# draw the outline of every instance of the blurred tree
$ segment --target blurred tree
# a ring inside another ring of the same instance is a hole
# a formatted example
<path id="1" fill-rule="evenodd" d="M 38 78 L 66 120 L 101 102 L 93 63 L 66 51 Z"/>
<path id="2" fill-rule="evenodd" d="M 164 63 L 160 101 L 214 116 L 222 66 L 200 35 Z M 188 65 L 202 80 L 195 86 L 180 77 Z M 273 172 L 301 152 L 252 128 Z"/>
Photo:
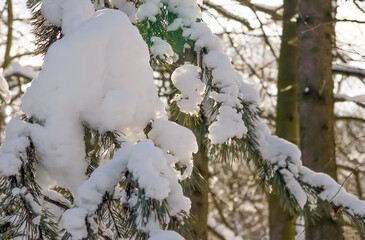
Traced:
<path id="1" fill-rule="evenodd" d="M 299 2 L 299 73 L 300 95 L 299 105 L 300 113 L 300 144 L 302 152 L 303 164 L 315 171 L 322 172 L 329 174 L 333 179 L 337 179 L 334 131 L 334 97 L 333 93 L 334 85 L 332 74 L 332 50 L 334 33 L 333 20 L 333 4 L 331 0 L 324 0 L 319 2 L 315 0 L 303 0 Z M 342 229 L 336 219 L 337 210 L 333 209 L 331 214 L 325 214 L 326 210 L 322 212 L 323 215 L 318 222 L 306 222 L 306 239 L 314 240 L 325 239 L 343 239 Z M 328 206 L 321 206 L 322 209 Z"/>
<path id="2" fill-rule="evenodd" d="M 276 130 L 277 136 L 281 137 L 299 146 L 299 123 L 298 100 L 298 47 L 297 43 L 298 29 L 296 18 L 298 0 L 284 0 L 283 9 L 283 28 L 281 40 L 277 89 Z M 269 211 L 270 233 L 270 240 L 294 240 L 296 233 L 295 225 L 296 217 L 292 215 L 279 204 L 281 197 L 270 193 L 269 198 Z"/>
<path id="3" fill-rule="evenodd" d="M 11 59 L 10 53 L 11 53 L 12 44 L 13 38 L 13 20 L 14 22 L 13 15 L 13 5 L 12 0 L 7 0 L 5 6 L 5 7 L 7 10 L 7 34 L 6 47 L 4 55 L 4 59 L 2 64 L 1 67 L 5 69 L 10 63 Z"/>

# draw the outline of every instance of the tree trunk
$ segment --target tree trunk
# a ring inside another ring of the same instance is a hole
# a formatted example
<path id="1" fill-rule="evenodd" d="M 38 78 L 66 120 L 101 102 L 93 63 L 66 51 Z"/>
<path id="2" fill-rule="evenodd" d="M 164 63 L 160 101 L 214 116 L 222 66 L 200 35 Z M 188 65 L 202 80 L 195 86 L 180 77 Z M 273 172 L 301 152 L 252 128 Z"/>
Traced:
<path id="1" fill-rule="evenodd" d="M 4 71 L 7 68 L 11 61 L 11 57 L 10 55 L 12 47 L 13 37 L 13 24 L 14 20 L 13 9 L 13 4 L 12 0 L 8 0 L 6 1 L 7 9 L 7 24 L 6 22 L 7 28 L 6 45 L 4 54 L 4 58 L 3 62 L 1 65 Z M 0 114 L 0 144 L 4 141 L 3 136 L 4 136 L 5 120 L 5 115 L 4 111 L 5 107 L 1 105 Z"/>
<path id="2" fill-rule="evenodd" d="M 315 171 L 326 173 L 336 180 L 336 167 L 334 133 L 334 116 L 333 112 L 334 104 L 332 70 L 332 39 L 334 35 L 331 0 L 300 0 L 299 5 L 299 69 L 300 91 L 300 100 L 299 104 L 300 112 L 300 136 L 303 164 Z M 314 240 L 331 239 L 343 239 L 342 229 L 335 220 L 329 217 L 323 217 L 319 222 L 313 223 L 306 223 L 306 239 Z"/>
<path id="3" fill-rule="evenodd" d="M 198 152 L 193 155 L 194 168 L 195 168 L 201 176 L 201 178 L 194 170 L 191 177 L 192 184 L 189 184 L 184 188 L 185 194 L 191 201 L 191 208 L 190 213 L 194 219 L 193 232 L 195 240 L 208 240 L 208 205 L 209 183 L 209 176 L 210 176 L 208 167 L 209 165 L 208 149 L 205 143 L 206 139 L 205 136 L 208 132 L 206 119 L 203 117 L 201 123 L 197 124 L 193 123 L 186 126 L 193 132 L 196 137 L 198 145 Z M 177 64 L 182 65 L 187 62 L 193 62 L 196 56 L 192 55 L 180 55 Z M 176 122 L 180 125 L 184 125 L 183 119 L 181 119 L 177 116 L 172 115 L 169 119 Z M 199 186 L 191 186 L 195 184 Z"/>
<path id="4" fill-rule="evenodd" d="M 6 48 L 4 54 L 4 61 L 1 67 L 5 69 L 10 63 L 11 59 L 10 55 L 12 46 L 13 34 L 13 20 L 14 22 L 13 15 L 13 7 L 12 0 L 7 0 L 7 4 L 6 2 L 7 8 L 7 33 Z"/>
<path id="5" fill-rule="evenodd" d="M 193 229 L 196 240 L 208 240 L 208 226 L 207 222 L 208 218 L 208 190 L 209 186 L 208 183 L 209 179 L 208 160 L 208 154 L 206 146 L 200 142 L 199 145 L 199 151 L 194 156 L 194 165 L 200 173 L 204 179 L 199 181 L 199 189 L 191 189 L 187 191 L 187 195 L 191 200 L 192 203 L 191 208 L 191 213 L 194 217 L 196 221 L 194 224 Z M 199 179 L 198 177 L 195 178 Z"/>
<path id="6" fill-rule="evenodd" d="M 297 12 L 297 0 L 284 0 L 283 31 L 281 41 L 279 64 L 278 83 L 277 115 L 276 118 L 276 135 L 289 141 L 297 145 L 299 144 L 299 124 L 298 101 L 298 48 L 296 40 L 298 36 L 298 29 L 296 21 L 294 19 Z M 280 206 L 280 197 L 271 193 L 269 196 L 269 214 L 270 236 L 270 240 L 293 240 L 296 234 L 295 227 L 296 216 L 292 216 Z"/>

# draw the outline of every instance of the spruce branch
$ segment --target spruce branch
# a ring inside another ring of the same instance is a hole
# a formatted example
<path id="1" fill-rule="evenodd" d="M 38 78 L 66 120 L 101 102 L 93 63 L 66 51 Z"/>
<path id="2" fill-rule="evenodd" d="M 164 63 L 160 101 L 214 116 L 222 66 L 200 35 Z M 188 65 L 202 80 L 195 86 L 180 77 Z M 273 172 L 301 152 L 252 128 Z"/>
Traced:
<path id="1" fill-rule="evenodd" d="M 0 193 L 3 197 L 0 202 L 1 209 L 3 213 L 0 216 L 0 225 L 2 230 L 1 237 L 3 239 L 10 239 L 19 236 L 26 236 L 30 239 L 54 239 L 58 237 L 57 221 L 55 221 L 52 213 L 43 205 L 44 197 L 38 184 L 35 179 L 35 166 L 38 161 L 38 155 L 35 149 L 32 141 L 30 137 L 28 137 L 29 143 L 24 152 L 20 154 L 20 159 L 22 163 L 21 167 L 19 171 L 19 175 L 15 175 L 7 177 L 3 176 L 0 179 Z"/>
<path id="2" fill-rule="evenodd" d="M 107 158 L 112 158 L 114 153 L 116 149 L 120 148 L 122 143 L 117 140 L 123 133 L 116 131 L 108 131 L 104 133 L 101 133 L 98 131 L 89 127 L 85 122 L 84 124 L 84 133 L 85 149 L 86 159 L 89 164 L 86 172 L 89 176 L 100 164 L 100 160 Z"/>
<path id="3" fill-rule="evenodd" d="M 27 0 L 27 6 L 30 11 L 32 15 L 30 20 L 33 26 L 33 33 L 36 38 L 35 42 L 37 47 L 36 54 L 45 54 L 50 46 L 56 41 L 62 37 L 61 28 L 49 23 L 45 17 L 41 14 L 41 9 L 42 0 Z"/>

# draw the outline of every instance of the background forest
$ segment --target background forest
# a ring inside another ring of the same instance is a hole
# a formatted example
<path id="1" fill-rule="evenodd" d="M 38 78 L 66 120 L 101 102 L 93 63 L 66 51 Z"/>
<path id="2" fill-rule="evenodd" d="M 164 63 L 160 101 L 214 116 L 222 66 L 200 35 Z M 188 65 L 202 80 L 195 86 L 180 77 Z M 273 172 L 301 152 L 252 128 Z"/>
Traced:
<path id="1" fill-rule="evenodd" d="M 203 19 L 220 39 L 235 69 L 245 81 L 259 91 L 260 99 L 259 106 L 262 110 L 261 116 L 276 135 L 298 145 L 302 151 L 302 157 L 304 165 L 318 172 L 325 172 L 363 201 L 365 195 L 365 8 L 365 2 L 360 0 L 340 0 L 336 1 L 300 0 L 269 1 L 259 0 L 204 0 L 201 5 Z M 193 225 L 196 239 L 229 240 L 254 239 L 365 239 L 347 219 L 337 219 L 337 213 L 343 206 L 332 206 L 331 215 L 319 217 L 317 221 L 305 223 L 304 218 L 284 209 L 279 196 L 262 191 L 257 182 L 253 164 L 233 159 L 222 161 L 215 155 L 208 155 L 205 146 L 200 144 L 198 153 L 194 155 L 194 165 L 205 180 L 196 175 L 197 187 L 185 186 L 185 191 L 192 201 L 192 212 L 197 222 Z M 4 76 L 9 85 L 11 96 L 8 102 L 3 94 L 0 115 L 0 141 L 4 141 L 4 130 L 11 117 L 18 111 L 21 97 L 42 66 L 43 55 L 47 47 L 37 48 L 35 43 L 44 32 L 32 31 L 31 14 L 23 0 L 2 0 L 0 4 L 0 74 Z M 171 103 L 173 89 L 170 78 L 173 70 L 156 59 L 151 61 L 160 98 L 166 103 Z M 97 1 L 94 5 L 99 9 L 117 5 L 117 1 Z M 175 104 L 168 106 L 171 111 L 171 118 L 178 122 L 182 120 L 174 111 Z M 59 34 L 48 37 L 58 39 Z"/>

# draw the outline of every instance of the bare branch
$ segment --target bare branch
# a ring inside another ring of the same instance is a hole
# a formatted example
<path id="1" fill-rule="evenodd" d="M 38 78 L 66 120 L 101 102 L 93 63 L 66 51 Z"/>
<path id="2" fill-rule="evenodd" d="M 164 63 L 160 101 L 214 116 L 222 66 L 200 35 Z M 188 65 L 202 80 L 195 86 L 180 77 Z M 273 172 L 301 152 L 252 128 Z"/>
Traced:
<path id="1" fill-rule="evenodd" d="M 336 97 L 335 95 L 335 103 L 338 102 L 352 102 L 356 104 L 358 106 L 362 108 L 365 108 L 365 103 L 363 103 L 361 102 L 348 99 L 349 98 L 341 97 L 340 93 L 339 95 L 338 93 Z"/>
<path id="2" fill-rule="evenodd" d="M 353 0 L 354 5 L 361 11 L 364 13 L 365 13 L 365 10 L 355 1 L 357 0 Z"/>
<path id="3" fill-rule="evenodd" d="M 229 19 L 231 19 L 238 22 L 243 24 L 245 26 L 250 30 L 254 30 L 253 29 L 248 21 L 248 20 L 245 19 L 230 12 L 223 8 L 223 6 L 220 6 L 210 2 L 211 1 L 204 1 L 204 4 L 208 7 L 213 9 L 219 13 L 220 14 Z"/>
<path id="4" fill-rule="evenodd" d="M 254 6 L 256 10 L 267 14 L 271 16 L 274 20 L 282 20 L 282 15 L 278 13 L 278 10 L 282 8 L 282 6 L 281 6 L 277 8 L 270 8 L 270 7 L 258 4 L 251 3 L 251 1 L 249 0 L 235 0 L 238 2 L 243 5 L 250 7 Z"/>
<path id="5" fill-rule="evenodd" d="M 365 21 L 358 20 L 352 19 L 337 19 L 334 21 L 339 22 L 348 22 L 361 24 L 365 24 Z"/>
<path id="6" fill-rule="evenodd" d="M 365 78 L 365 69 L 358 68 L 342 65 L 337 64 L 333 64 L 332 67 L 333 72 L 336 73 L 346 75 L 353 76 L 361 78 Z"/>
<path id="7" fill-rule="evenodd" d="M 275 52 L 273 47 L 272 46 L 270 41 L 266 34 L 265 29 L 264 31 L 264 26 L 261 20 L 257 14 L 255 6 L 251 5 L 251 8 L 256 17 L 260 24 L 260 28 L 263 34 L 263 35 L 265 42 L 269 47 L 272 54 L 276 60 L 278 63 L 279 61 L 279 59 Z"/>
<path id="8" fill-rule="evenodd" d="M 365 163 L 361 164 L 360 164 L 354 168 L 354 170 L 350 172 L 350 174 L 346 176 L 346 177 L 343 181 L 337 192 L 335 194 L 329 201 L 331 201 L 336 197 L 343 187 L 346 182 L 351 176 L 351 175 L 355 173 L 355 171 L 357 171 L 361 166 L 365 165 Z"/>
<path id="9" fill-rule="evenodd" d="M 350 172 L 354 172 L 354 174 L 356 174 L 364 171 L 362 171 L 362 170 L 358 168 L 345 165 L 339 164 L 337 164 L 337 167 L 345 170 Z"/>
<path id="10" fill-rule="evenodd" d="M 359 173 L 363 173 L 364 172 L 359 169 L 357 169 L 349 166 L 338 164 L 337 163 L 337 167 L 343 169 L 352 173 L 353 173 L 354 177 L 355 177 L 356 187 L 357 194 L 359 198 L 359 199 L 363 199 L 362 196 L 362 189 L 361 182 L 359 177 Z"/>
<path id="11" fill-rule="evenodd" d="M 344 153 L 344 150 L 351 145 L 356 141 L 360 139 L 365 137 L 365 135 L 361 135 L 363 136 L 356 136 L 353 140 L 340 150 L 340 153 Z M 354 169 L 357 169 L 363 165 L 365 164 L 364 162 L 363 164 L 361 164 Z"/>
<path id="12" fill-rule="evenodd" d="M 233 229 L 230 225 L 226 219 L 226 218 L 223 213 L 222 209 L 221 209 L 219 204 L 218 201 L 217 197 L 211 190 L 210 188 L 209 190 L 211 194 L 214 205 L 218 211 L 218 213 L 224 225 L 229 229 L 233 231 Z"/>
<path id="13" fill-rule="evenodd" d="M 31 52 L 26 52 L 18 54 L 15 55 L 11 57 L 11 60 L 18 58 L 20 58 L 24 56 L 35 55 L 39 54 L 38 53 L 33 51 Z"/>
<path id="14" fill-rule="evenodd" d="M 356 117 L 348 116 L 336 116 L 336 120 L 343 121 L 355 121 L 363 123 L 365 123 L 365 119 Z"/>

